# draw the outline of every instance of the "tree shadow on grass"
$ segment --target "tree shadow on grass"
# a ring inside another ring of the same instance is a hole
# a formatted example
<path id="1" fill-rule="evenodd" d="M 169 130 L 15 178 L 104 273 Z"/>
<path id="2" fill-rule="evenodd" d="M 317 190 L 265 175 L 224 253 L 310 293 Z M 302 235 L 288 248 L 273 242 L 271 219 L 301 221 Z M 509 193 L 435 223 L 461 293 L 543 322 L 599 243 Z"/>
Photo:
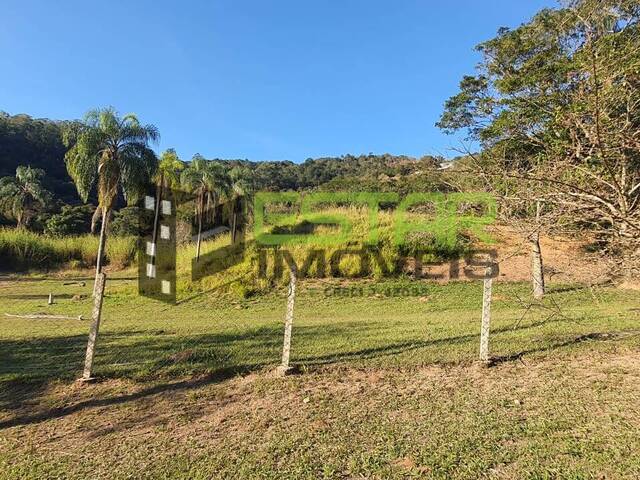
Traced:
<path id="1" fill-rule="evenodd" d="M 104 333 L 100 338 L 103 354 L 95 361 L 104 363 L 101 378 L 141 378 L 158 379 L 167 374 L 193 375 L 187 380 L 159 383 L 129 394 L 84 400 L 73 404 L 32 413 L 27 410 L 37 405 L 36 398 L 44 394 L 49 381 L 77 378 L 80 370 L 86 343 L 86 335 L 35 339 L 28 341 L 0 341 L 0 375 L 8 376 L 7 362 L 19 361 L 24 371 L 40 371 L 41 376 L 16 375 L 13 380 L 0 382 L 0 408 L 7 410 L 15 409 L 28 412 L 0 422 L 0 429 L 37 423 L 50 419 L 61 418 L 85 409 L 122 404 L 162 393 L 186 391 L 217 383 L 241 374 L 245 374 L 276 364 L 279 357 L 282 330 L 280 324 L 234 333 L 192 335 L 188 338 L 164 332 L 130 331 Z M 461 344 L 478 339 L 478 334 L 470 333 L 451 337 L 400 342 L 373 348 L 367 348 L 341 353 L 302 358 L 303 363 L 311 365 L 323 365 L 357 359 L 365 359 L 394 355 L 413 350 L 441 345 Z M 356 322 L 332 326 L 298 326 L 293 339 L 316 340 L 321 336 L 353 335 L 356 329 L 372 328 Z M 614 340 L 620 337 L 613 334 L 592 333 L 515 354 L 494 359 L 494 364 L 517 360 L 530 353 L 554 350 L 589 340 L 602 341 Z M 104 369 L 105 364 L 126 353 L 124 365 L 131 367 L 123 371 Z M 515 328 L 505 327 L 495 329 L 493 333 L 530 329 L 556 320 L 546 320 Z M 47 352 L 56 359 L 55 367 L 47 363 Z M 124 339 L 128 341 L 121 344 L 116 343 Z"/>
<path id="2" fill-rule="evenodd" d="M 231 333 L 187 335 L 161 330 L 135 330 L 104 332 L 100 334 L 94 366 L 95 374 L 99 379 L 126 378 L 145 380 L 171 375 L 175 377 L 206 373 L 213 378 L 225 378 L 225 373 L 234 374 L 254 370 L 277 358 L 270 358 L 270 353 L 278 350 L 281 340 L 281 329 L 277 326 Z M 0 340 L 0 409 L 20 409 L 45 389 L 47 384 L 53 381 L 69 382 L 79 378 L 82 370 L 87 340 L 86 334 L 13 340 Z M 245 357 L 258 360 L 249 362 L 243 361 Z"/>
<path id="3" fill-rule="evenodd" d="M 234 334 L 196 335 L 189 341 L 183 336 L 168 335 L 163 339 L 162 335 L 150 336 L 148 331 L 140 332 L 103 333 L 98 341 L 103 353 L 96 358 L 96 364 L 102 361 L 103 365 L 97 369 L 97 375 L 102 382 L 111 378 L 132 378 L 146 380 L 145 374 L 151 379 L 163 376 L 162 372 L 175 366 L 186 366 L 192 375 L 199 371 L 198 377 L 175 382 L 163 382 L 130 394 L 85 400 L 70 405 L 17 416 L 0 422 L 0 429 L 35 423 L 50 419 L 60 418 L 85 409 L 121 404 L 161 393 L 194 389 L 263 368 L 268 363 L 266 355 L 262 361 L 246 363 L 227 356 L 227 364 L 211 365 L 226 355 L 211 353 L 211 349 L 223 351 L 231 345 L 249 341 L 258 342 L 266 336 L 274 337 L 270 342 L 275 346 L 280 344 L 280 328 L 276 329 L 262 328 L 255 331 Z M 0 377 L 10 378 L 0 382 L 0 409 L 26 411 L 37 408 L 37 399 L 46 393 L 49 382 L 57 380 L 73 380 L 80 375 L 87 335 L 34 339 L 27 341 L 0 341 Z M 121 370 L 110 369 L 107 363 L 117 357 L 128 368 Z M 128 341 L 116 347 L 116 341 L 123 338 Z M 118 357 L 126 354 L 126 358 Z"/>
<path id="4" fill-rule="evenodd" d="M 620 332 L 594 332 L 575 336 L 567 340 L 548 345 L 526 350 L 512 354 L 492 357 L 489 362 L 491 366 L 521 360 L 524 356 L 536 353 L 547 352 L 575 345 L 589 341 L 614 341 L 623 338 L 635 335 L 640 335 L 640 331 L 622 331 Z"/>
<path id="5" fill-rule="evenodd" d="M 562 285 L 551 285 L 547 286 L 545 294 L 549 295 L 552 294 L 557 294 L 569 292 L 584 292 L 589 291 L 590 287 L 589 285 L 583 284 L 566 285 L 560 284 Z"/>
<path id="6" fill-rule="evenodd" d="M 161 393 L 183 391 L 197 388 L 231 378 L 236 375 L 251 372 L 251 367 L 235 366 L 237 367 L 222 368 L 213 373 L 200 378 L 155 385 L 130 394 L 86 400 L 68 406 L 52 408 L 38 413 L 19 416 L 0 422 L 0 430 L 20 425 L 26 425 L 63 417 L 88 408 L 104 407 L 121 404 Z"/>
<path id="7" fill-rule="evenodd" d="M 466 334 L 425 340 L 421 339 L 410 340 L 381 346 L 339 353 L 339 352 L 325 355 L 305 357 L 301 358 L 305 365 L 325 365 L 353 360 L 381 358 L 382 357 L 397 355 L 411 351 L 431 347 L 461 345 L 470 342 L 474 342 L 480 338 L 480 331 Z M 522 324 L 515 326 L 504 326 L 492 329 L 490 334 L 493 336 L 503 333 L 508 333 L 532 329 L 547 324 L 564 321 L 560 318 L 547 318 L 527 324 Z"/>

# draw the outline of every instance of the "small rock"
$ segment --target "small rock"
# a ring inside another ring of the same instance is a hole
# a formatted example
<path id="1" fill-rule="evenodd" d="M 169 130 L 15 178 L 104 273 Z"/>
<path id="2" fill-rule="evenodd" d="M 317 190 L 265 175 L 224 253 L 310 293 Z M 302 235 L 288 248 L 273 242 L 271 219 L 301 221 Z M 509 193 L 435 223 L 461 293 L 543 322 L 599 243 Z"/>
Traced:
<path id="1" fill-rule="evenodd" d="M 310 402 L 310 398 L 309 397 L 305 397 L 303 400 L 303 404 L 304 403 L 306 404 Z"/>

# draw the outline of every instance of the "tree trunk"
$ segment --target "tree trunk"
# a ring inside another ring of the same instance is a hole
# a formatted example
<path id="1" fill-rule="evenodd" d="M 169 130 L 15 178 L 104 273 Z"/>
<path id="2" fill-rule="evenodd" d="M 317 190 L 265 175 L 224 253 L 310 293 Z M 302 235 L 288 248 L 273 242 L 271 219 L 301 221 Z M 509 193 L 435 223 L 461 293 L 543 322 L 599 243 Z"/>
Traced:
<path id="1" fill-rule="evenodd" d="M 19 229 L 24 227 L 23 221 L 24 217 L 24 214 L 18 214 L 16 217 L 17 224 L 18 225 L 15 227 Z"/>
<path id="2" fill-rule="evenodd" d="M 201 196 L 200 203 L 200 207 L 198 217 L 198 233 L 197 242 L 196 257 L 196 261 L 198 261 L 200 256 L 201 244 L 202 222 L 203 211 L 204 205 L 203 206 L 204 200 Z"/>
<path id="3" fill-rule="evenodd" d="M 109 210 L 105 208 L 102 212 L 102 220 L 99 243 L 99 246 L 96 263 L 96 278 L 94 284 L 94 298 L 96 294 L 96 290 L 98 283 L 99 277 L 102 271 L 103 263 L 103 259 L 105 255 L 106 241 L 106 231 L 108 218 L 109 214 Z"/>
<path id="4" fill-rule="evenodd" d="M 106 231 L 108 218 L 109 214 L 109 209 L 103 209 L 102 220 L 100 235 L 99 246 L 96 265 L 96 280 L 99 273 L 101 273 L 103 265 L 103 259 L 105 255 L 106 241 Z"/>
<path id="5" fill-rule="evenodd" d="M 238 218 L 238 214 L 234 212 L 233 215 L 233 225 L 231 228 L 231 243 L 236 243 L 236 237 Z"/>
<path id="6" fill-rule="evenodd" d="M 545 291 L 543 264 L 542 255 L 540 245 L 540 230 L 541 224 L 540 220 L 542 207 L 542 204 L 539 200 L 536 204 L 536 231 L 531 235 L 530 239 L 532 258 L 532 271 L 533 293 L 533 297 L 538 300 L 543 298 Z"/>
<path id="7" fill-rule="evenodd" d="M 215 227 L 217 219 L 217 207 L 218 201 L 217 194 L 214 193 L 212 197 L 212 205 L 213 211 L 212 216 L 212 220 L 211 220 L 214 227 Z"/>
<path id="8" fill-rule="evenodd" d="M 234 209 L 232 223 L 232 228 L 231 233 L 232 231 L 231 238 L 232 244 L 235 244 L 236 240 L 237 219 L 237 215 L 236 210 L 234 204 Z"/>
<path id="9" fill-rule="evenodd" d="M 82 381 L 88 381 L 92 380 L 93 363 L 95 354 L 95 348 L 99 331 L 102 307 L 106 277 L 105 273 L 99 273 L 96 277 L 96 283 L 94 287 L 94 306 L 92 314 L 92 323 L 90 329 L 89 336 L 85 358 L 85 364 L 83 374 L 81 378 Z"/>
<path id="10" fill-rule="evenodd" d="M 160 183 L 157 187 L 156 192 L 156 203 L 154 217 L 154 221 L 152 237 L 152 241 L 153 245 L 156 245 L 157 241 L 158 232 L 159 216 L 162 197 L 162 188 L 163 178 L 161 175 Z M 155 263 L 155 254 L 151 260 L 154 265 Z M 156 249 L 157 252 L 157 246 Z"/>
<path id="11" fill-rule="evenodd" d="M 85 368 L 83 374 L 82 379 L 87 381 L 91 379 L 93 361 L 99 329 L 106 276 L 102 271 L 106 248 L 107 225 L 110 214 L 110 208 L 102 207 L 102 220 L 100 234 L 99 245 L 96 263 L 96 274 L 93 291 L 94 307 L 92 317 L 92 324 L 90 328 L 89 337 L 85 361 Z"/>
<path id="12" fill-rule="evenodd" d="M 542 256 L 539 239 L 540 235 L 537 230 L 530 238 L 532 261 L 532 272 L 533 292 L 533 296 L 535 299 L 539 299 L 543 298 L 545 292 L 545 288 Z"/>

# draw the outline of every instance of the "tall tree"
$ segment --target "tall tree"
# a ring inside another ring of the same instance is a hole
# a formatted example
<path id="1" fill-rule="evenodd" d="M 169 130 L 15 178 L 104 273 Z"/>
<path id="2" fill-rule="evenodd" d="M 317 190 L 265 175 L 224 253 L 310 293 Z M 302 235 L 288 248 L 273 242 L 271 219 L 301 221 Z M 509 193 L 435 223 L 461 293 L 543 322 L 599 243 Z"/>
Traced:
<path id="1" fill-rule="evenodd" d="M 180 186 L 180 174 L 185 169 L 185 165 L 183 161 L 181 161 L 174 149 L 171 148 L 163 152 L 159 160 L 157 170 L 154 176 L 154 181 L 156 184 L 166 188 L 176 188 Z"/>
<path id="2" fill-rule="evenodd" d="M 164 190 L 174 189 L 180 185 L 180 173 L 184 170 L 185 166 L 178 156 L 174 149 L 168 149 L 161 155 L 156 172 L 152 178 L 156 186 L 156 200 L 152 239 L 154 245 L 157 241 L 160 207 Z"/>
<path id="3" fill-rule="evenodd" d="M 229 175 L 231 182 L 230 196 L 231 214 L 231 239 L 232 243 L 236 242 L 238 223 L 238 216 L 242 214 L 244 210 L 246 210 L 251 203 L 247 201 L 254 191 L 253 172 L 247 167 L 238 166 L 233 168 L 229 171 Z"/>
<path id="4" fill-rule="evenodd" d="M 16 220 L 18 229 L 27 226 L 31 218 L 40 210 L 44 208 L 52 197 L 51 193 L 46 190 L 43 185 L 45 173 L 42 169 L 38 169 L 27 166 L 17 166 L 15 177 L 6 177 L 0 178 L 0 208 L 4 214 L 8 217 Z"/>
<path id="5" fill-rule="evenodd" d="M 206 160 L 201 155 L 196 155 L 187 167 L 181 174 L 181 182 L 184 188 L 196 195 L 195 207 L 195 211 L 198 223 L 198 229 L 196 253 L 196 260 L 200 257 L 203 221 L 206 214 L 211 221 L 215 222 L 215 212 L 221 198 L 229 194 L 231 186 L 229 176 L 224 166 L 217 162 Z"/>
<path id="6" fill-rule="evenodd" d="M 524 210 L 533 212 L 538 201 L 574 220 L 576 225 L 587 225 L 605 241 L 609 252 L 640 252 L 640 42 L 640 4 L 635 0 L 572 0 L 560 9 L 543 9 L 529 22 L 513 30 L 502 28 L 495 38 L 476 47 L 484 55 L 477 75 L 465 76 L 460 83 L 460 92 L 448 100 L 438 125 L 448 132 L 464 129 L 483 146 L 483 155 L 478 158 L 477 169 L 505 199 L 526 200 L 531 205 Z"/>
<path id="7" fill-rule="evenodd" d="M 134 114 L 120 115 L 112 107 L 88 111 L 82 123 L 69 126 L 64 133 L 64 140 L 69 149 L 65 156 L 67 169 L 76 186 L 81 199 L 86 202 L 93 187 L 97 184 L 98 202 L 98 211 L 102 216 L 99 247 L 96 266 L 96 281 L 102 269 L 106 242 L 107 225 L 118 194 L 121 191 L 129 205 L 135 203 L 145 191 L 157 167 L 157 157 L 149 145 L 160 138 L 156 126 L 142 124 Z"/>

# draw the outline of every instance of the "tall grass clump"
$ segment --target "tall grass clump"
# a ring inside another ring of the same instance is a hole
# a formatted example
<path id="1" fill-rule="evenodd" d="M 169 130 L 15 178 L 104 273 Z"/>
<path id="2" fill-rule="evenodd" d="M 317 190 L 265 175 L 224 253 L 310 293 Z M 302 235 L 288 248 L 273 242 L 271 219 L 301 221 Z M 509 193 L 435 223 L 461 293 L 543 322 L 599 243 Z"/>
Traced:
<path id="1" fill-rule="evenodd" d="M 33 270 L 65 267 L 68 262 L 76 262 L 85 268 L 95 265 L 98 247 L 98 238 L 92 235 L 52 237 L 22 229 L 10 228 L 1 228 L 0 233 L 0 270 Z M 127 266 L 135 259 L 135 237 L 113 237 L 108 245 L 106 254 L 107 260 L 113 267 L 120 268 Z"/>
<path id="2" fill-rule="evenodd" d="M 53 263 L 60 263 L 70 260 L 67 249 L 56 248 L 54 240 L 23 229 L 3 228 L 0 231 L 0 268 L 5 269 L 27 268 L 31 265 L 36 266 L 47 266 Z"/>
<path id="3" fill-rule="evenodd" d="M 117 268 L 124 268 L 135 262 L 136 248 L 136 237 L 127 236 L 119 237 L 113 237 L 112 235 L 106 247 L 106 256 L 108 264 L 112 267 Z M 95 264 L 95 260 L 97 255 L 97 251 L 98 237 L 91 237 L 95 239 L 96 245 L 96 250 L 93 251 L 93 260 L 92 264 Z"/>

